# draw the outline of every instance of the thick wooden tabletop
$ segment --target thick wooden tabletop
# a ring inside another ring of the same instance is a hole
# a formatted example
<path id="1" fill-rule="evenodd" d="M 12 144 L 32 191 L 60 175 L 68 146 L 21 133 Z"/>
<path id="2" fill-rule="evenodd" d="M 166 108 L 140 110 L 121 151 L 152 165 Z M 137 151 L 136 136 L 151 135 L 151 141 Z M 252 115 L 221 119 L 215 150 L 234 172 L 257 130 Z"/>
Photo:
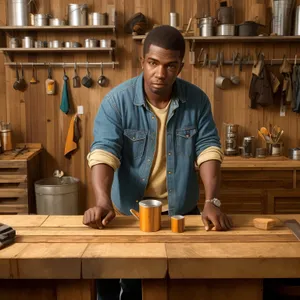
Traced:
<path id="1" fill-rule="evenodd" d="M 170 278 L 261 278 L 300 277 L 300 243 L 283 223 L 287 219 L 295 218 L 300 222 L 300 215 L 279 215 L 273 216 L 277 221 L 276 227 L 271 230 L 266 231 L 258 229 L 253 226 L 253 218 L 268 216 L 240 215 L 231 215 L 235 227 L 228 232 L 205 231 L 200 216 L 186 216 L 186 231 L 180 234 L 172 233 L 168 216 L 162 216 L 162 228 L 159 232 L 147 233 L 140 231 L 138 221 L 132 217 L 118 217 L 108 226 L 104 229 L 92 229 L 82 224 L 82 216 L 63 216 L 5 215 L 0 217 L 0 222 L 12 226 L 17 232 L 16 243 L 0 251 L 0 278 L 157 278 L 164 278 L 168 271 Z"/>

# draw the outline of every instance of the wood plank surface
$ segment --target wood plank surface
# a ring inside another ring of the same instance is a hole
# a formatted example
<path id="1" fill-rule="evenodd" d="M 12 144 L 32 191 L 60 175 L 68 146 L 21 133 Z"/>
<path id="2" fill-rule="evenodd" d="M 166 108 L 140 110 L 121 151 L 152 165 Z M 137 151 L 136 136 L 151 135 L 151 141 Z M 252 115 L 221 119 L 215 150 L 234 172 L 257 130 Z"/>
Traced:
<path id="1" fill-rule="evenodd" d="M 0 215 L 0 223 L 6 224 L 12 227 L 38 227 L 43 224 L 48 217 L 47 215 L 33 215 L 27 216 L 29 215 L 24 216 L 8 215 Z"/>
<path id="2" fill-rule="evenodd" d="M 94 278 L 165 278 L 167 271 L 167 258 L 164 244 L 149 243 L 146 247 L 142 244 L 132 244 L 120 243 L 116 248 L 115 244 L 108 243 L 104 244 L 89 244 L 82 257 L 82 277 L 87 279 Z"/>
<path id="3" fill-rule="evenodd" d="M 167 280 L 165 279 L 149 279 L 147 280 L 143 280 L 142 283 L 142 299 L 145 300 L 149 300 L 156 299 L 163 300 L 174 299 L 168 297 L 168 289 Z"/>
<path id="4" fill-rule="evenodd" d="M 224 243 L 214 244 L 210 243 L 194 244 L 167 244 L 166 249 L 168 258 L 169 274 L 170 278 L 242 278 L 300 278 L 300 243 L 287 243 Z"/>
<path id="5" fill-rule="evenodd" d="M 197 280 L 193 279 L 185 280 L 176 280 L 174 279 L 169 281 L 169 299 L 176 300 L 182 299 L 184 291 L 184 299 L 195 300 L 201 299 L 210 300 L 241 300 L 239 299 L 248 300 L 263 300 L 263 280 L 247 279 L 237 280 Z"/>
<path id="6" fill-rule="evenodd" d="M 66 279 L 77 279 L 81 278 L 81 257 L 88 245 L 84 243 L 79 244 L 71 243 L 61 243 L 63 244 L 55 243 L 41 243 L 39 244 L 28 244 L 28 246 L 15 256 L 16 261 L 17 259 L 18 275 L 18 279 L 53 279 L 57 278 Z"/>

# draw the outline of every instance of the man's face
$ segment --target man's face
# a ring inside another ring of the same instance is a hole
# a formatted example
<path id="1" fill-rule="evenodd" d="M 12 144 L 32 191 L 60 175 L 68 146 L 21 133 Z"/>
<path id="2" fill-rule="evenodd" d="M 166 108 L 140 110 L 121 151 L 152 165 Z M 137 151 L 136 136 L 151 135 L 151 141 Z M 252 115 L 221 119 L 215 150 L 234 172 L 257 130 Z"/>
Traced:
<path id="1" fill-rule="evenodd" d="M 158 46 L 150 45 L 149 51 L 141 61 L 144 73 L 144 83 L 146 91 L 149 91 L 157 95 L 162 96 L 168 96 L 172 89 L 173 84 L 175 81 L 183 66 L 179 51 L 167 50 Z"/>

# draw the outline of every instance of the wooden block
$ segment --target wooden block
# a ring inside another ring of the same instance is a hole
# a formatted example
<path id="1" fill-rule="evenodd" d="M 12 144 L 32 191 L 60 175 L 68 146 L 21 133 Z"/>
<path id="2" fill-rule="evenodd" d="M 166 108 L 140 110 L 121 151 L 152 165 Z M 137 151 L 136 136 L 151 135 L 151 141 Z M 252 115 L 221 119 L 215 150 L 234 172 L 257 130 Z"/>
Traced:
<path id="1" fill-rule="evenodd" d="M 20 279 L 54 279 L 58 278 L 63 279 L 77 279 L 81 278 L 81 257 L 88 244 L 84 243 L 36 243 L 34 244 L 30 244 L 20 253 L 16 257 L 18 265 L 18 274 Z"/>
<path id="2" fill-rule="evenodd" d="M 253 221 L 254 226 L 259 229 L 265 230 L 269 230 L 275 227 L 277 221 L 275 220 L 277 219 L 269 218 L 254 218 Z"/>
<path id="3" fill-rule="evenodd" d="M 128 243 L 120 243 L 117 245 L 112 243 L 106 244 L 101 244 L 95 243 L 88 246 L 82 257 L 82 277 L 86 279 L 99 278 L 165 278 L 167 271 L 167 260 L 165 246 L 163 243 L 142 244 Z"/>
<path id="4" fill-rule="evenodd" d="M 166 244 L 166 248 L 168 260 L 168 271 L 170 278 L 203 278 L 207 279 L 220 278 L 300 278 L 300 244 L 295 237 L 294 242 L 286 243 L 277 242 L 273 243 L 260 242 L 260 243 L 192 243 L 170 243 Z"/>

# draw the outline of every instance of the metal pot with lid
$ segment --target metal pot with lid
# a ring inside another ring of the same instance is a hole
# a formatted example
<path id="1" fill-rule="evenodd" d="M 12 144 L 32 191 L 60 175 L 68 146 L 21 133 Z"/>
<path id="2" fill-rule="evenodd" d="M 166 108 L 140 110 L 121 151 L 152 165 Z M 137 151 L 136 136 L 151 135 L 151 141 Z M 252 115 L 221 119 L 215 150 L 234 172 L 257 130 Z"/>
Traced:
<path id="1" fill-rule="evenodd" d="M 253 21 L 245 21 L 244 23 L 237 25 L 238 31 L 238 35 L 241 36 L 257 36 L 258 34 L 258 30 L 260 27 L 264 27 L 264 25 L 262 25 Z"/>

